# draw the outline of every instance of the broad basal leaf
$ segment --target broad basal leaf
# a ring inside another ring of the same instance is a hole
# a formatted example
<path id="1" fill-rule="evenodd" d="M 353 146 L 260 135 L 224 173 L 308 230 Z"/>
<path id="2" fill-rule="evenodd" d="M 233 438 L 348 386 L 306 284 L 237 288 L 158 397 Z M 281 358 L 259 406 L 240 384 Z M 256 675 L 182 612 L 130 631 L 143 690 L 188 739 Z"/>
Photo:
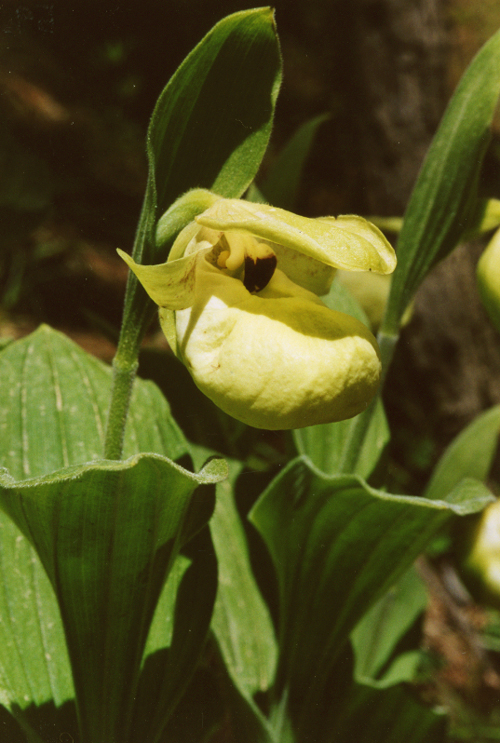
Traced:
<path id="1" fill-rule="evenodd" d="M 112 377 L 111 368 L 92 357 L 63 335 L 43 325 L 36 332 L 22 340 L 9 345 L 0 355 L 0 464 L 17 480 L 46 474 L 66 466 L 98 459 L 102 456 Z M 170 414 L 168 405 L 155 385 L 138 381 L 134 388 L 125 436 L 124 457 L 142 451 L 156 452 L 175 460 L 187 454 L 188 448 L 183 436 Z"/>
<path id="2" fill-rule="evenodd" d="M 276 691 L 279 696 L 287 688 L 292 707 L 299 711 L 297 724 L 300 730 L 315 713 L 316 699 L 320 697 L 332 666 L 345 644 L 349 634 L 366 611 L 395 581 L 423 549 L 437 529 L 452 516 L 477 512 L 493 499 L 481 482 L 465 481 L 450 494 L 446 501 L 431 501 L 421 498 L 393 495 L 374 490 L 358 477 L 327 476 L 320 472 L 305 458 L 297 458 L 271 484 L 253 508 L 250 517 L 267 544 L 278 576 L 280 599 L 279 655 Z"/>
<path id="3" fill-rule="evenodd" d="M 198 477 L 158 455 L 137 455 L 124 462 L 99 462 L 65 468 L 45 477 L 15 482 L 7 473 L 0 476 L 0 504 L 34 545 L 55 590 L 61 611 L 73 673 L 83 739 L 130 741 L 130 722 L 145 642 L 159 595 L 181 545 L 179 538 L 193 491 L 199 484 L 217 481 L 221 474 L 218 464 L 210 465 Z"/>
<path id="4" fill-rule="evenodd" d="M 36 553 L 24 535 L 5 513 L 0 512 L 0 577 L 2 588 L 0 595 L 0 701 L 21 723 L 30 736 L 29 741 L 37 740 L 36 734 L 44 727 L 50 729 L 55 738 L 65 731 L 75 736 L 77 732 L 76 713 L 74 706 L 74 689 L 61 619 L 53 589 Z M 68 705 L 72 709 L 68 715 L 65 709 Z M 0 731 L 0 740 L 11 740 L 7 736 L 3 739 Z"/>
<path id="5" fill-rule="evenodd" d="M 7 347 L 0 356 L 0 426 L 11 434 L 0 439 L 1 462 L 7 466 L 0 476 L 0 502 L 17 526 L 3 516 L 2 567 L 5 578 L 5 606 L 17 607 L 14 621 L 2 624 L 4 653 L 0 652 L 0 673 L 8 680 L 2 700 L 12 711 L 51 703 L 56 708 L 73 696 L 62 630 L 52 588 L 59 601 L 76 691 L 83 740 L 130 741 L 135 698 L 145 645 L 156 604 L 179 549 L 208 520 L 213 504 L 213 491 L 195 491 L 199 485 L 213 483 L 225 475 L 225 466 L 214 460 L 197 476 L 165 457 L 186 457 L 187 445 L 169 413 L 167 403 L 152 383 L 136 383 L 125 444 L 126 454 L 146 448 L 158 454 L 136 455 L 124 462 L 99 461 L 111 382 L 111 371 L 60 334 L 43 327 L 36 333 Z M 209 621 L 191 636 L 192 643 L 202 647 Z M 200 605 L 209 606 L 210 597 L 203 588 Z M 36 547 L 36 553 L 28 547 L 25 537 Z M 15 581 L 8 576 L 18 569 Z M 39 560 L 50 578 L 51 588 Z M 27 713 L 19 718 L 29 722 Z"/>
<path id="6" fill-rule="evenodd" d="M 131 740 L 163 741 L 165 732 L 170 730 L 170 719 L 198 663 L 210 625 L 217 587 L 217 562 L 208 531 L 206 527 L 189 545 L 189 557 L 180 554 L 158 602 L 145 649 L 138 693 L 134 706 L 134 719 L 131 726 Z M 168 731 L 165 740 L 176 740 Z"/>

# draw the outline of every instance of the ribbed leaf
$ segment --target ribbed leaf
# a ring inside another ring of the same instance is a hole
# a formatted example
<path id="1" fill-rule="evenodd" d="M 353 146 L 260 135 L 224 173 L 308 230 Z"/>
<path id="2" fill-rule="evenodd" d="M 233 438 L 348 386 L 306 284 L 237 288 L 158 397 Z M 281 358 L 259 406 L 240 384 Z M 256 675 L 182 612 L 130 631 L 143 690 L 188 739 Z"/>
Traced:
<path id="1" fill-rule="evenodd" d="M 16 622 L 2 625 L 5 641 L 0 658 L 2 676 L 17 683 L 4 692 L 3 702 L 14 712 L 49 703 L 56 707 L 72 697 L 64 640 L 54 596 L 36 554 L 28 548 L 25 536 L 35 547 L 59 600 L 73 672 L 83 738 L 125 742 L 130 739 L 135 697 L 144 648 L 157 601 L 180 546 L 207 522 L 213 506 L 213 492 L 194 491 L 201 484 L 213 483 L 225 475 L 226 466 L 215 460 L 196 476 L 163 456 L 184 457 L 188 448 L 160 392 L 150 383 L 136 383 L 126 437 L 126 453 L 146 448 L 159 454 L 137 455 L 122 463 L 97 460 L 103 445 L 103 428 L 110 395 L 111 371 L 60 334 L 42 326 L 36 333 L 7 347 L 0 357 L 0 426 L 13 432 L 0 440 L 1 461 L 9 467 L 0 474 L 0 502 L 22 534 L 4 517 L 1 569 L 6 577 L 4 599 L 7 606 L 24 605 L 24 611 L 16 610 Z M 193 592 L 193 601 L 203 608 L 205 618 L 192 633 L 191 663 L 204 642 L 214 599 L 214 577 L 206 582 L 212 588 Z M 41 586 L 27 602 L 29 582 Z M 14 581 L 8 577 L 14 569 L 21 571 Z M 160 640 L 156 637 L 154 649 L 162 651 Z M 182 689 L 177 678 L 175 697 Z M 19 718 L 29 724 L 28 712 Z"/>
<path id="2" fill-rule="evenodd" d="M 0 701 L 21 723 L 29 733 L 29 740 L 37 740 L 32 731 L 47 728 L 58 734 L 64 730 L 75 736 L 77 727 L 74 705 L 74 689 L 61 619 L 54 592 L 38 557 L 28 541 L 6 514 L 0 511 L 0 577 L 2 588 L 0 595 Z M 0 735 L 0 740 L 11 740 Z M 69 713 L 62 707 L 70 707 Z"/>
<path id="3" fill-rule="evenodd" d="M 431 501 L 421 498 L 392 495 L 374 490 L 358 477 L 329 477 L 315 469 L 307 459 L 299 458 L 291 463 L 271 484 L 253 508 L 250 518 L 262 535 L 271 554 L 278 578 L 280 593 L 279 659 L 277 677 L 277 693 L 288 688 L 292 707 L 300 710 L 297 722 L 299 731 L 305 732 L 308 719 L 315 714 L 316 700 L 321 697 L 332 666 L 346 642 L 348 635 L 371 605 L 391 586 L 425 546 L 434 533 L 449 517 L 478 511 L 493 499 L 483 485 L 474 481 L 466 481 L 450 494 L 447 501 Z"/>
<path id="4" fill-rule="evenodd" d="M 130 720 L 143 651 L 153 613 L 163 585 L 181 544 L 180 535 L 193 491 L 199 484 L 214 482 L 221 476 L 217 461 L 196 476 L 158 455 L 137 455 L 124 462 L 100 462 L 66 468 L 46 477 L 17 482 L 5 474 L 0 477 L 0 503 L 35 547 L 56 592 L 65 629 L 77 697 L 82 737 L 89 740 L 130 741 Z"/>
<path id="5" fill-rule="evenodd" d="M 164 739 L 161 733 L 169 730 L 170 718 L 192 675 L 203 649 L 203 641 L 209 630 L 217 587 L 217 563 L 207 528 L 189 546 L 191 560 L 183 555 L 179 557 L 158 603 L 150 630 L 144 656 L 139 688 L 134 707 L 134 718 L 131 728 L 131 741 L 144 739 L 153 743 Z M 166 740 L 172 739 L 167 731 Z"/>
<path id="6" fill-rule="evenodd" d="M 383 324 L 383 331 L 387 336 L 397 334 L 400 319 L 418 287 L 432 266 L 451 251 L 475 217 L 477 181 L 484 154 L 490 138 L 490 126 L 500 90 L 500 30 L 483 46 L 466 71 L 449 105 L 426 158 L 408 205 L 398 243 L 398 267 L 394 274 L 386 317 Z"/>
<path id="7" fill-rule="evenodd" d="M 109 404 L 112 375 L 110 368 L 84 352 L 67 338 L 46 326 L 41 326 L 36 332 L 24 339 L 8 346 L 0 357 L 0 430 L 3 434 L 0 438 L 0 462 L 16 480 L 43 475 L 72 464 L 87 462 L 101 457 L 104 445 L 104 432 Z M 168 405 L 158 389 L 152 383 L 138 382 L 134 388 L 125 438 L 124 455 L 129 456 L 140 451 L 157 452 L 175 460 L 187 454 L 187 445 L 180 430 L 171 417 Z"/>

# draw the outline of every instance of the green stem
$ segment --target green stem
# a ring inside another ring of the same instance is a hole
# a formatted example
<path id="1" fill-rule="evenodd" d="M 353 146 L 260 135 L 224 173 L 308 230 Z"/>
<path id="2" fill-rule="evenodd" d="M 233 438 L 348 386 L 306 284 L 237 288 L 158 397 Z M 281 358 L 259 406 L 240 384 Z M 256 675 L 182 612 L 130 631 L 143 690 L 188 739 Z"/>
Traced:
<path id="1" fill-rule="evenodd" d="M 364 440 L 369 427 L 378 396 L 378 394 L 372 401 L 366 410 L 353 419 L 349 428 L 348 434 L 345 440 L 338 468 L 338 474 L 351 474 L 355 471 Z"/>
<path id="2" fill-rule="evenodd" d="M 381 355 L 382 369 L 381 389 L 383 388 L 389 367 L 392 361 L 396 345 L 399 339 L 399 334 L 387 334 L 380 331 L 377 338 Z"/>
<path id="3" fill-rule="evenodd" d="M 339 473 L 351 474 L 355 471 L 359 457 L 372 417 L 377 402 L 378 394 L 372 401 L 369 406 L 364 412 L 353 419 L 347 436 L 344 445 L 341 459 L 339 465 Z M 381 356 L 382 366 L 382 378 L 380 388 L 381 390 L 386 377 L 387 371 L 391 362 L 398 336 L 392 335 L 388 335 L 381 333 L 378 338 Z"/>
<path id="4" fill-rule="evenodd" d="M 120 459 L 122 455 L 126 423 L 138 362 L 121 364 L 116 356 L 113 362 L 113 379 L 112 392 L 107 424 L 104 455 L 104 459 Z"/>
<path id="5" fill-rule="evenodd" d="M 105 459 L 121 459 L 122 455 L 126 423 L 134 381 L 138 366 L 138 358 L 141 341 L 156 311 L 156 306 L 148 296 L 133 274 L 129 273 L 125 297 L 123 318 L 117 351 L 113 361 L 113 378 L 111 398 L 106 431 L 104 453 Z M 210 192 L 203 189 L 195 189 L 180 197 L 158 221 L 158 239 L 155 240 L 153 228 L 156 210 L 152 205 L 156 201 L 151 179 L 148 186 L 137 230 L 132 256 L 137 263 L 153 261 L 161 262 L 167 258 L 172 244 L 178 232 L 219 198 Z"/>
<path id="6" fill-rule="evenodd" d="M 106 431 L 104 451 L 104 459 L 121 459 L 122 455 L 126 424 L 134 382 L 138 366 L 139 350 L 143 336 L 156 311 L 156 307 L 146 294 L 134 276 L 130 273 L 127 288 L 124 313 L 118 347 L 112 364 L 113 370 L 113 379 Z"/>

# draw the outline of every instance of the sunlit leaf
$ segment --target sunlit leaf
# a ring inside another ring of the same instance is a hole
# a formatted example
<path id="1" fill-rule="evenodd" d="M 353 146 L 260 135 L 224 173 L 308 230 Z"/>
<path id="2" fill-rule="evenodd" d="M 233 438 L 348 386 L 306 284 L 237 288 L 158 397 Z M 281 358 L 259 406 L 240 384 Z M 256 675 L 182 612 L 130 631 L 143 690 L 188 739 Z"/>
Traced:
<path id="1" fill-rule="evenodd" d="M 42 326 L 35 334 L 10 345 L 2 352 L 0 367 L 1 412 L 0 427 L 12 433 L 0 442 L 1 461 L 8 466 L 0 475 L 1 505 L 22 533 L 5 517 L 2 572 L 19 571 L 15 581 L 6 579 L 5 602 L 25 607 L 16 612 L 16 621 L 4 626 L 5 647 L 21 651 L 0 656 L 0 672 L 17 685 L 2 700 L 27 725 L 33 717 L 30 708 L 57 708 L 73 697 L 62 630 L 52 588 L 59 601 L 73 673 L 83 739 L 132 740 L 134 699 L 150 624 L 165 581 L 184 542 L 191 538 L 207 521 L 213 507 L 213 488 L 197 490 L 199 485 L 213 483 L 225 476 L 226 466 L 215 459 L 197 476 L 164 456 L 187 458 L 187 444 L 171 417 L 167 403 L 153 384 L 137 382 L 133 395 L 125 448 L 127 454 L 145 449 L 159 453 L 133 456 L 124 462 L 100 460 L 112 371 L 60 334 Z M 197 592 L 193 583 L 191 599 L 203 607 L 199 625 L 191 627 L 191 664 L 204 643 L 215 594 L 214 576 Z M 28 547 L 25 537 L 36 547 L 38 555 Z M 172 697 L 182 691 L 178 679 Z M 52 589 L 40 564 L 39 557 L 51 581 Z M 154 650 L 163 651 L 156 636 Z M 28 684 L 29 693 L 23 693 L 23 684 Z"/>

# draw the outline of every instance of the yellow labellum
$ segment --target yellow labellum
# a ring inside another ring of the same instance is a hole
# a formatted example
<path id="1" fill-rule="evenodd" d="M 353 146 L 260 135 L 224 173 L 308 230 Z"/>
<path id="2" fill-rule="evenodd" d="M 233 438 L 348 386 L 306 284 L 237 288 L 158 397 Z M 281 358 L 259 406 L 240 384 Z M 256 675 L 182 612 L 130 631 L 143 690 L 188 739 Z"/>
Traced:
<path id="1" fill-rule="evenodd" d="M 345 419 L 364 411 L 375 393 L 380 380 L 381 366 L 376 339 L 362 323 L 350 316 L 330 309 L 317 296 L 327 292 L 337 268 L 388 274 L 394 269 L 396 260 L 391 246 L 374 226 L 359 217 L 308 219 L 271 206 L 218 198 L 177 236 L 167 263 L 156 266 L 139 266 L 126 254 L 119 252 L 160 309 L 160 322 L 171 347 L 187 367 L 198 387 L 225 412 L 250 425 L 270 429 L 289 429 Z"/>

